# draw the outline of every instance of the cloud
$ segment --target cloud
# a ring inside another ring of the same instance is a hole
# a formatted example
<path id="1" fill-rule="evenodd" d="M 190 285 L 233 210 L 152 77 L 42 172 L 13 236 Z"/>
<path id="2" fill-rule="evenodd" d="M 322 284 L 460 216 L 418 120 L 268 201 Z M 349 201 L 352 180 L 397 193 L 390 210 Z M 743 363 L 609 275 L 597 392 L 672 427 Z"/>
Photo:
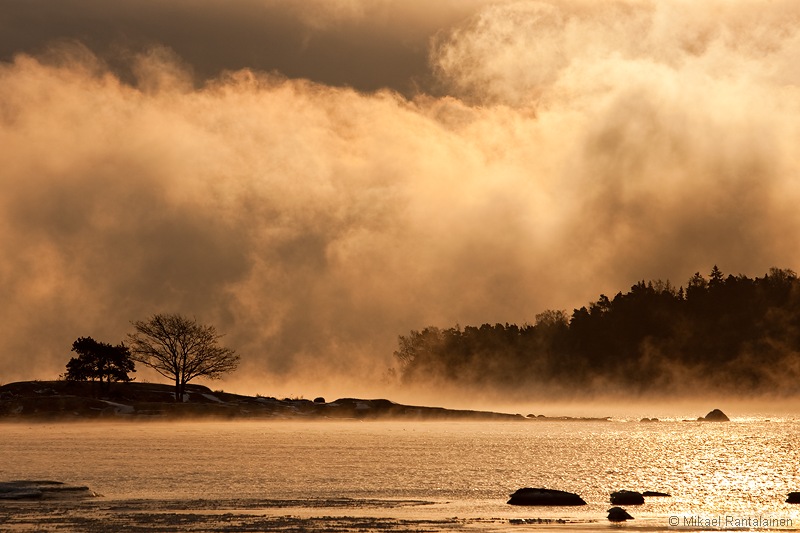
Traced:
<path id="1" fill-rule="evenodd" d="M 134 321 L 156 312 L 180 311 L 216 325 L 243 356 L 243 366 L 230 387 L 267 394 L 377 394 L 398 335 L 423 326 L 530 321 L 545 308 L 568 309 L 628 287 L 640 278 L 670 278 L 675 283 L 716 263 L 726 272 L 761 276 L 770 266 L 797 268 L 799 115 L 796 63 L 800 41 L 791 24 L 799 12 L 792 2 L 745 2 L 520 2 L 448 4 L 426 22 L 422 3 L 401 10 L 396 4 L 348 2 L 333 16 L 316 17 L 256 2 L 237 2 L 213 30 L 233 38 L 205 60 L 192 26 L 183 35 L 131 11 L 121 29 L 143 31 L 148 45 L 105 56 L 102 35 L 12 56 L 0 66 L 0 243 L 5 254 L 0 261 L 0 381 L 52 377 L 64 370 L 71 342 L 80 335 L 118 343 Z M 401 80 L 360 71 L 346 84 L 328 77 L 320 42 L 339 55 L 357 49 L 348 66 L 379 57 L 364 48 L 373 40 L 385 50 L 403 51 Z M 281 44 L 248 65 L 234 38 L 266 13 L 289 19 L 305 36 L 280 34 Z M 194 13 L 199 29 L 219 7 L 207 1 Z M 49 33 L 60 39 L 75 36 L 71 29 Z M 360 45 L 347 48 L 344 27 Z M 280 58 L 296 58 L 294 65 L 281 70 Z M 89 13 L 110 16 L 99 3 Z M 367 27 L 377 20 L 382 36 Z"/>
<path id="2" fill-rule="evenodd" d="M 0 0 L 4 16 L 0 21 L 0 60 L 10 61 L 16 53 L 39 54 L 54 41 L 79 41 L 107 63 L 112 72 L 131 82 L 131 52 L 142 53 L 153 47 L 167 47 L 183 59 L 200 81 L 212 79 L 227 70 L 251 69 L 264 72 L 278 71 L 291 78 L 303 78 L 328 85 L 353 87 L 364 92 L 388 87 L 409 94 L 430 80 L 427 58 L 429 40 L 434 33 L 459 21 L 473 12 L 488 0 L 441 0 L 433 4 L 422 0 L 381 0 L 366 2 L 359 0 L 178 0 L 116 0 L 65 0 L 55 3 L 44 0 Z"/>

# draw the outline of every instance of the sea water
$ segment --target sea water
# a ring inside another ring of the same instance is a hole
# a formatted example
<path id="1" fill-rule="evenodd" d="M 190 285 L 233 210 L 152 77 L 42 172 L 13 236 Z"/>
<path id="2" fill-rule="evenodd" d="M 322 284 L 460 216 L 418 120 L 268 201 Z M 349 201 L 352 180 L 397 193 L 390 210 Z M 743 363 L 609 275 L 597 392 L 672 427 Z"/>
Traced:
<path id="1" fill-rule="evenodd" d="M 800 507 L 785 503 L 787 492 L 800 491 L 800 421 L 795 419 L 767 420 L 751 419 L 726 423 L 609 421 L 605 422 L 551 421 L 488 422 L 334 421 L 296 422 L 292 421 L 58 424 L 0 424 L 0 480 L 49 479 L 89 486 L 105 502 L 148 501 L 151 509 L 197 506 L 197 501 L 220 501 L 218 508 L 245 507 L 263 512 L 305 516 L 341 514 L 436 521 L 456 517 L 467 519 L 471 528 L 501 529 L 538 518 L 569 523 L 610 527 L 605 518 L 611 492 L 620 489 L 668 492 L 669 498 L 648 498 L 644 506 L 627 506 L 640 528 L 734 529 L 733 519 L 751 520 L 747 529 L 800 529 Z M 520 487 L 542 487 L 577 492 L 589 505 L 569 508 L 514 507 L 506 504 L 509 494 Z M 751 522 L 755 516 L 772 522 Z"/>

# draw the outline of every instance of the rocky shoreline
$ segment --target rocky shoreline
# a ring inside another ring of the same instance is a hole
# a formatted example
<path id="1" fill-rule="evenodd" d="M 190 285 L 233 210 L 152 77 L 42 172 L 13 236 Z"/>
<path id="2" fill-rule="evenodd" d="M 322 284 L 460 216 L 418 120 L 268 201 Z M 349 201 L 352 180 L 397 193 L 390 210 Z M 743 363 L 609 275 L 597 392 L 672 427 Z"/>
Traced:
<path id="1" fill-rule="evenodd" d="M 0 481 L 0 500 L 77 500 L 100 496 L 87 487 L 70 485 L 60 481 L 44 480 L 15 480 L 13 481 Z"/>
<path id="2" fill-rule="evenodd" d="M 28 381 L 0 385 L 0 420 L 8 421 L 19 420 L 84 420 L 113 419 L 148 420 L 197 418 L 243 420 L 250 419 L 362 419 L 467 420 L 517 421 L 536 420 L 608 420 L 603 418 L 536 417 L 486 411 L 462 410 L 399 404 L 385 399 L 367 399 L 343 398 L 328 402 L 321 398 L 313 400 L 239 395 L 210 389 L 199 385 L 187 385 L 184 403 L 173 402 L 173 387 L 169 385 L 138 382 L 102 384 L 95 382 L 58 381 Z"/>

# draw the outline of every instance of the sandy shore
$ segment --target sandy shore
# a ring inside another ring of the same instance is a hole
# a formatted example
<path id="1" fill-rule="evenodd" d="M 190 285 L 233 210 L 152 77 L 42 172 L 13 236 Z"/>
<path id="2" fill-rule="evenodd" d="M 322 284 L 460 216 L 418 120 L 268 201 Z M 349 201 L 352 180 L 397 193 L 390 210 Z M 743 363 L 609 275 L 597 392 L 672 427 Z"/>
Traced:
<path id="1" fill-rule="evenodd" d="M 383 514 L 395 508 L 425 504 L 422 502 L 375 502 L 336 500 L 322 502 L 296 501 L 238 501 L 199 500 L 187 501 L 140 500 L 104 501 L 98 500 L 77 502 L 49 501 L 0 502 L 0 531 L 79 531 L 88 533 L 114 531 L 153 532 L 258 532 L 266 531 L 287 532 L 425 532 L 485 530 L 479 525 L 482 520 L 454 519 L 437 520 L 392 518 Z"/>
<path id="2" fill-rule="evenodd" d="M 90 533 L 121 532 L 221 532 L 386 533 L 441 533 L 450 532 L 499 533 L 535 531 L 539 533 L 577 531 L 584 533 L 607 533 L 625 530 L 636 532 L 653 532 L 734 531 L 742 528 L 672 527 L 666 517 L 649 516 L 622 523 L 612 523 L 600 516 L 593 518 L 570 518 L 566 515 L 545 514 L 543 518 L 536 518 L 538 512 L 552 513 L 553 509 L 530 509 L 529 517 L 444 516 L 437 508 L 437 502 L 408 500 L 320 499 L 296 500 L 253 500 L 241 499 L 219 500 L 164 500 L 160 499 L 110 500 L 100 497 L 84 500 L 0 501 L 0 531 L 22 532 L 61 531 Z M 776 531 L 788 528 L 753 528 L 758 531 Z"/>
<path id="3" fill-rule="evenodd" d="M 464 518 L 431 518 L 416 509 L 430 504 L 421 501 L 351 500 L 118 500 L 110 501 L 100 498 L 86 501 L 14 501 L 0 502 L 0 531 L 71 531 L 88 533 L 114 531 L 143 532 L 259 532 L 265 531 L 323 533 L 354 532 L 370 533 L 385 532 L 444 532 L 461 531 L 488 532 L 542 530 L 607 530 L 611 524 L 604 522 L 572 522 L 552 519 Z"/>

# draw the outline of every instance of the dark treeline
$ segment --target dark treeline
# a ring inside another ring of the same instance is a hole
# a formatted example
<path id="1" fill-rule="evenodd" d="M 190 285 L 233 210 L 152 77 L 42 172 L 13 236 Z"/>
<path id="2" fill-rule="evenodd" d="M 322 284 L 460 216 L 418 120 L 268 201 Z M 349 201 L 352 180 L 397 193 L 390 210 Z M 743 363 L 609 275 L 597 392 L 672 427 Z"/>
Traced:
<path id="1" fill-rule="evenodd" d="M 462 386 L 484 386 L 512 392 L 529 391 L 613 392 L 657 393 L 682 392 L 721 392 L 794 394 L 800 392 L 800 282 L 793 271 L 773 268 L 762 278 L 751 279 L 742 275 L 725 277 L 715 265 L 707 279 L 698 272 L 688 282 L 685 289 L 662 281 L 640 282 L 611 298 L 603 295 L 596 301 L 571 313 L 549 310 L 537 315 L 535 325 L 491 324 L 444 329 L 430 327 L 399 337 L 398 360 L 401 379 L 406 382 L 443 381 Z"/>

